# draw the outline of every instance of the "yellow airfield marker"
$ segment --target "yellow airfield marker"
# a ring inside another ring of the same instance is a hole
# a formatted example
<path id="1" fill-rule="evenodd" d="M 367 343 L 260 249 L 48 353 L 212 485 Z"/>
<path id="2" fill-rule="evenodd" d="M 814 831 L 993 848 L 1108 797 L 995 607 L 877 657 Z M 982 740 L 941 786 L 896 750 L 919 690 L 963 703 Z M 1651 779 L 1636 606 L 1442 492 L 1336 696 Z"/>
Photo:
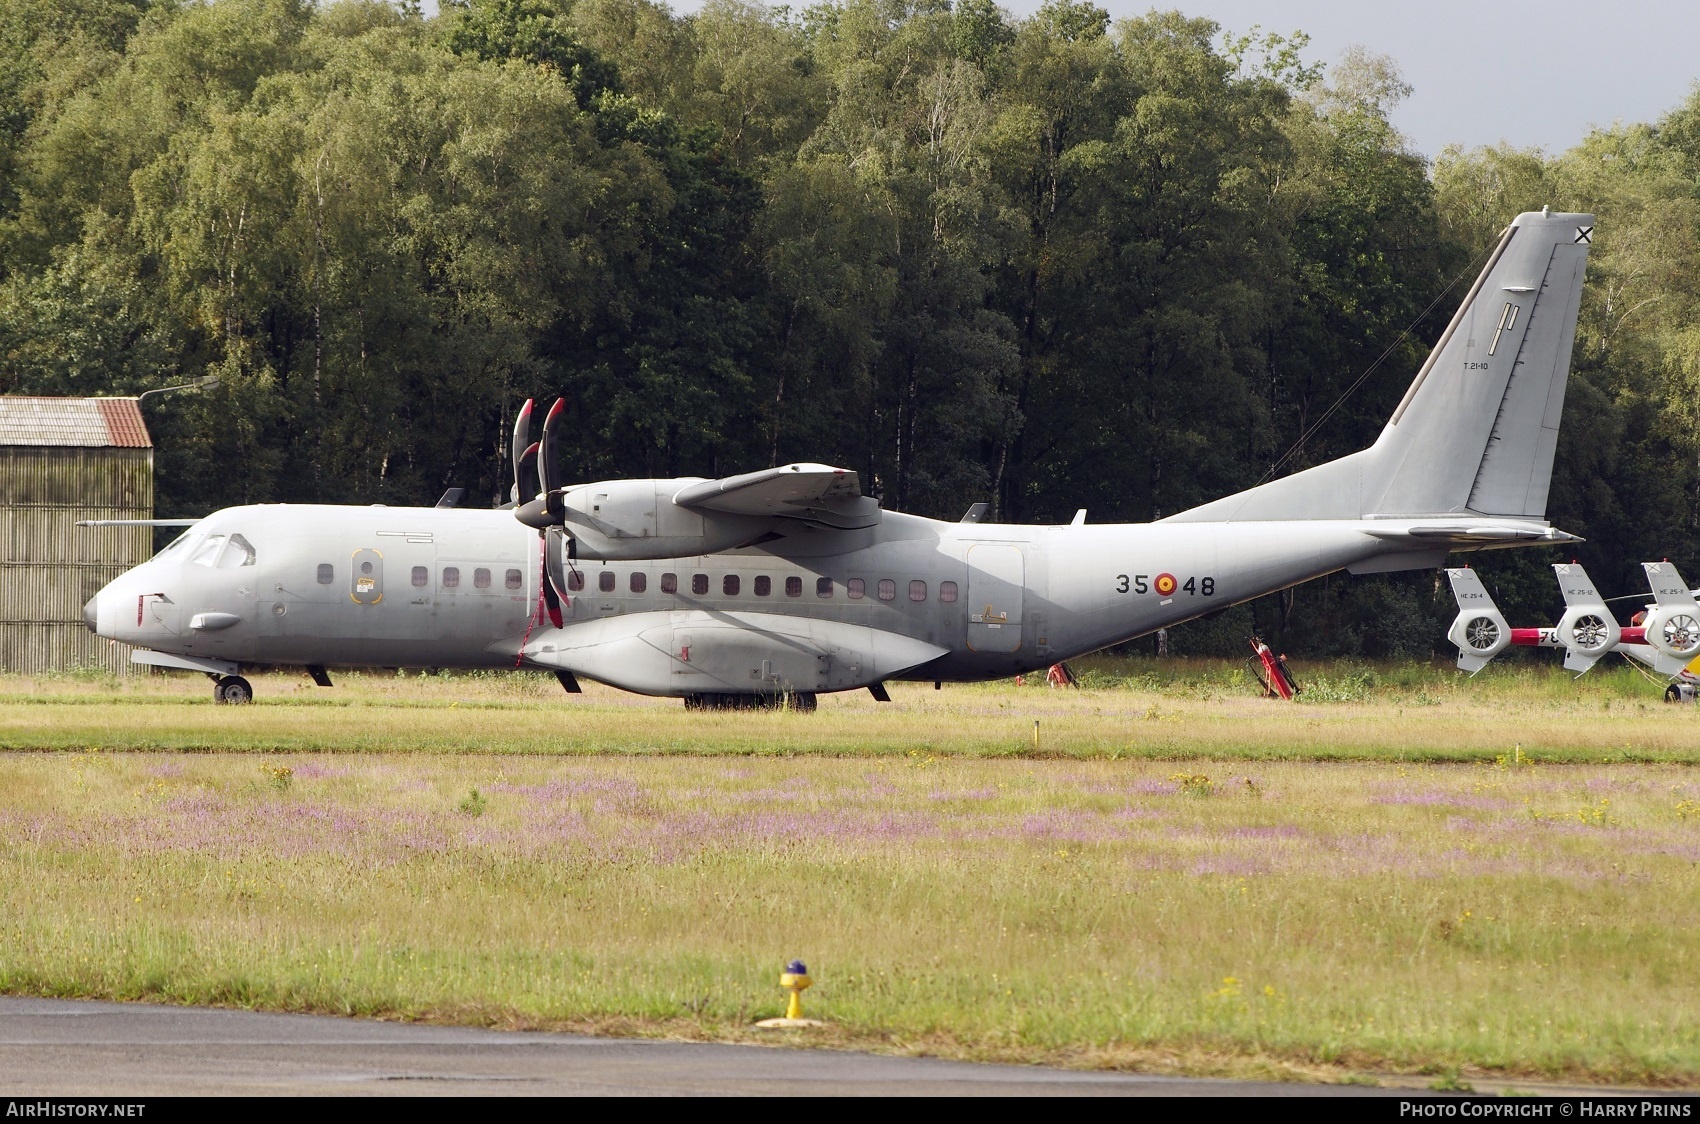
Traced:
<path id="1" fill-rule="evenodd" d="M 802 960 L 792 960 L 780 975 L 780 986 L 789 990 L 790 994 L 786 1016 L 762 1020 L 755 1024 L 758 1029 L 786 1029 L 824 1026 L 822 1021 L 802 1018 L 801 993 L 813 983 Z"/>

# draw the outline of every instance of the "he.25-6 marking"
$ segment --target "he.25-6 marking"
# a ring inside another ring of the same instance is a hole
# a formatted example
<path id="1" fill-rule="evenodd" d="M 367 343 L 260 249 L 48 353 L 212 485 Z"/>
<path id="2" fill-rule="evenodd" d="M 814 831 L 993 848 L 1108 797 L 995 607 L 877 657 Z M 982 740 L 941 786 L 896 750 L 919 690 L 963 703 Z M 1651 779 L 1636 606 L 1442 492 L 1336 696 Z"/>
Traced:
<path id="1" fill-rule="evenodd" d="M 1116 575 L 1116 592 L 1142 594 L 1153 591 L 1165 597 L 1175 594 L 1178 590 L 1189 595 L 1214 596 L 1216 580 L 1213 576 L 1188 576 L 1183 582 L 1170 573 L 1160 573 L 1153 578 L 1149 575 Z"/>

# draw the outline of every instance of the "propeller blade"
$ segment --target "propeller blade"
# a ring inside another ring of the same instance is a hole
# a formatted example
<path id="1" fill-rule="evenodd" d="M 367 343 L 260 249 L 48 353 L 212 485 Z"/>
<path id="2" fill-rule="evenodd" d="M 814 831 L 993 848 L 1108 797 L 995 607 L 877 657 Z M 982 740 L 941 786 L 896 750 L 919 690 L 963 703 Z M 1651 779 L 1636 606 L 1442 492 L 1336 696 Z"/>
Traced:
<path id="1" fill-rule="evenodd" d="M 557 528 L 544 531 L 544 593 L 547 610 L 552 623 L 557 628 L 563 627 L 562 604 L 570 604 L 570 598 L 566 591 L 566 583 L 563 565 L 562 540 L 567 536 Z"/>
<path id="2" fill-rule="evenodd" d="M 525 450 L 518 461 L 519 471 L 516 475 L 516 481 L 524 477 L 536 478 L 536 459 L 539 448 L 538 442 L 532 442 Z M 523 487 L 520 494 L 525 494 Z M 517 482 L 515 487 L 521 487 Z"/>
<path id="3" fill-rule="evenodd" d="M 545 582 L 543 590 L 547 614 L 551 623 L 556 629 L 564 628 L 564 619 L 560 597 L 554 587 L 552 582 Z"/>
<path id="4" fill-rule="evenodd" d="M 564 398 L 557 398 L 545 418 L 538 453 L 538 468 L 546 509 L 554 524 L 559 526 L 565 515 L 564 501 L 561 493 L 561 478 L 557 435 L 566 406 Z"/>
<path id="5" fill-rule="evenodd" d="M 528 448 L 535 449 L 530 440 L 531 420 L 534 404 L 533 400 L 528 398 L 520 409 L 516 416 L 511 447 L 514 478 L 513 489 L 513 498 L 516 503 L 529 492 L 525 484 L 523 469 L 528 452 Z"/>

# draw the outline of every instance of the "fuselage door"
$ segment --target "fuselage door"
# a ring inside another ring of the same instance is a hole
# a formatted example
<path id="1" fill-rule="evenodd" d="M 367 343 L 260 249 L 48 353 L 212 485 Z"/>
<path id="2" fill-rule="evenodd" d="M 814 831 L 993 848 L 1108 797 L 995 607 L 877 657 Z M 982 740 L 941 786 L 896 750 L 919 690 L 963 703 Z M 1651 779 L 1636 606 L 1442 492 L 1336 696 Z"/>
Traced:
<path id="1" fill-rule="evenodd" d="M 967 641 L 970 650 L 982 652 L 1015 652 L 1021 647 L 1024 588 L 1024 560 L 1020 547 L 999 543 L 978 543 L 970 546 L 967 553 L 969 619 Z"/>
<path id="2" fill-rule="evenodd" d="M 354 551 L 351 561 L 351 599 L 358 605 L 375 605 L 382 601 L 384 595 L 383 582 L 383 554 L 376 549 L 365 548 Z"/>

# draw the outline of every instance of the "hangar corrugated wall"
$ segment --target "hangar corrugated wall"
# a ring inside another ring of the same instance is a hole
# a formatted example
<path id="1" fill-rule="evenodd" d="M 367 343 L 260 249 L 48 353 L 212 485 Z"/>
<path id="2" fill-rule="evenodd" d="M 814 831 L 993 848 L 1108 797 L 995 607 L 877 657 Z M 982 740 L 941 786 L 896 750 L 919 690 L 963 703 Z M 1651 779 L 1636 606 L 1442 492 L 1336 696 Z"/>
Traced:
<path id="1" fill-rule="evenodd" d="M 0 670 L 26 674 L 93 668 L 120 671 L 128 667 L 128 648 L 97 638 L 86 629 L 82 605 L 109 580 L 151 555 L 154 535 L 149 527 L 77 527 L 78 520 L 153 518 L 153 449 L 136 398 L 0 398 Z"/>

